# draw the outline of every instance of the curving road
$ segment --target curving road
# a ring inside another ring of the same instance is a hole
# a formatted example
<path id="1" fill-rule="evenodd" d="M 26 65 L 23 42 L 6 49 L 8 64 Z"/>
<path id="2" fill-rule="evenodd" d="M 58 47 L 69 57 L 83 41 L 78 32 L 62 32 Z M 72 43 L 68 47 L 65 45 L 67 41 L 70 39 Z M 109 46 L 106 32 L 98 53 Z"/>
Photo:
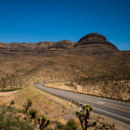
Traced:
<path id="1" fill-rule="evenodd" d="M 128 104 L 124 103 L 111 100 L 99 98 L 86 95 L 77 93 L 75 93 L 63 90 L 53 88 L 45 87 L 43 83 L 38 83 L 40 84 L 34 84 L 34 88 L 35 87 L 43 91 L 47 92 L 51 94 L 53 94 L 70 99 L 76 102 L 77 102 L 82 105 L 89 104 L 93 106 L 93 112 L 100 114 L 102 114 L 116 119 L 126 123 L 129 124 L 130 124 L 130 104 Z"/>

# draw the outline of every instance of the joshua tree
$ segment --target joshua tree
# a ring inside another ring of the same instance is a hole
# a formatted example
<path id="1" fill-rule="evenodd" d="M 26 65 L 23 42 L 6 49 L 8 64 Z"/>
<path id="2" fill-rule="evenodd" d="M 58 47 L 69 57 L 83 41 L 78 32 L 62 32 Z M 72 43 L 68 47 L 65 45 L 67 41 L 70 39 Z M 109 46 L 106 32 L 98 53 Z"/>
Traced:
<path id="1" fill-rule="evenodd" d="M 88 125 L 88 121 L 90 114 L 90 113 L 92 110 L 92 106 L 91 106 L 87 104 L 87 105 L 82 106 L 82 110 L 81 111 L 77 111 L 76 114 L 78 117 L 80 121 L 82 129 L 85 130 L 87 130 Z"/>
<path id="2" fill-rule="evenodd" d="M 26 114 L 27 112 L 31 106 L 32 105 L 32 101 L 29 99 L 26 101 L 28 102 L 23 105 L 25 109 Z"/>
<path id="3" fill-rule="evenodd" d="M 40 116 L 37 118 L 39 126 L 39 129 L 42 130 L 47 127 L 50 123 L 50 119 L 49 121 L 43 114 L 42 116 Z"/>
<path id="4" fill-rule="evenodd" d="M 11 101 L 8 107 L 9 108 L 16 103 L 13 101 L 15 100 L 11 100 Z"/>

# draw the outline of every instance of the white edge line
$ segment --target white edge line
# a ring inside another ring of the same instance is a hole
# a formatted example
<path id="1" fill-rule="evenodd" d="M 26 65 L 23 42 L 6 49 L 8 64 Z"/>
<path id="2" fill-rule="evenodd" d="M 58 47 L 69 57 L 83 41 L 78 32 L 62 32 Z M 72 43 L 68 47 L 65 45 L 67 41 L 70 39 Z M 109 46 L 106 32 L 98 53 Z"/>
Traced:
<path id="1" fill-rule="evenodd" d="M 94 109 L 96 109 L 100 111 L 102 111 L 106 113 L 108 113 L 115 116 L 122 118 L 126 120 L 130 121 L 130 119 L 123 117 L 113 113 L 102 110 L 94 107 Z"/>
<path id="2" fill-rule="evenodd" d="M 130 107 L 130 104 L 119 101 L 115 101 L 115 100 L 107 99 L 107 98 L 95 97 L 96 96 L 84 95 L 80 93 L 74 93 L 72 92 L 73 94 L 80 94 L 82 97 L 87 96 L 88 98 L 96 99 L 102 101 L 103 100 L 103 101 L 106 101 L 106 104 L 108 101 L 111 101 L 111 103 L 121 103 L 116 105 L 120 105 L 121 104 L 121 105 L 128 105 L 128 106 L 126 106 L 126 107 Z M 43 83 L 41 87 L 45 87 L 45 86 L 43 86 Z M 52 88 L 52 89 L 55 89 L 55 88 Z M 71 91 L 68 91 L 68 92 L 71 92 Z M 61 90 L 60 88 L 59 90 Z M 65 90 L 62 90 L 65 91 Z M 100 99 L 101 99 L 101 100 Z M 125 106 L 124 106 L 125 107 Z"/>
<path id="3" fill-rule="evenodd" d="M 96 109 L 103 112 L 116 116 L 126 120 L 130 121 L 130 119 L 123 117 L 113 113 L 102 110 L 94 107 L 94 109 Z"/>

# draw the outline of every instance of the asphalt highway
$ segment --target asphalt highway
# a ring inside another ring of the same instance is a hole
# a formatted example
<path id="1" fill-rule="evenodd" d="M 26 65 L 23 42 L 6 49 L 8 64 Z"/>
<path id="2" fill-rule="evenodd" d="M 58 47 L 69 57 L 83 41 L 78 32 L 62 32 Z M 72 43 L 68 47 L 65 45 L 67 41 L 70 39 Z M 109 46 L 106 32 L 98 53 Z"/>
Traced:
<path id="1" fill-rule="evenodd" d="M 128 124 L 130 124 L 130 104 L 125 103 L 117 101 L 110 100 L 96 97 L 90 96 L 83 94 L 75 93 L 63 90 L 53 88 L 45 87 L 43 83 L 38 83 L 40 84 L 34 84 L 34 88 L 35 87 L 43 91 L 48 92 L 48 93 L 57 95 L 65 98 L 70 99 L 76 102 L 77 102 L 82 105 L 89 104 L 92 106 L 93 106 L 93 112 L 104 115 L 111 117 L 115 119 L 119 120 Z"/>

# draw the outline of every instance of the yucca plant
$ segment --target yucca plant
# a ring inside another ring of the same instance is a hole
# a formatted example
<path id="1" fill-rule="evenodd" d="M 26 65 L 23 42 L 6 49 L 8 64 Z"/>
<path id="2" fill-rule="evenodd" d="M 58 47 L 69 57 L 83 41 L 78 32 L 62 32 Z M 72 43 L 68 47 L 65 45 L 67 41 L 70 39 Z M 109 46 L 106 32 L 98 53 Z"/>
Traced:
<path id="1" fill-rule="evenodd" d="M 88 103 L 87 105 L 82 106 L 82 110 L 76 112 L 76 114 L 79 119 L 81 126 L 83 130 L 87 130 L 88 124 L 88 120 L 90 116 L 90 112 L 92 111 L 92 105 L 91 107 Z"/>

